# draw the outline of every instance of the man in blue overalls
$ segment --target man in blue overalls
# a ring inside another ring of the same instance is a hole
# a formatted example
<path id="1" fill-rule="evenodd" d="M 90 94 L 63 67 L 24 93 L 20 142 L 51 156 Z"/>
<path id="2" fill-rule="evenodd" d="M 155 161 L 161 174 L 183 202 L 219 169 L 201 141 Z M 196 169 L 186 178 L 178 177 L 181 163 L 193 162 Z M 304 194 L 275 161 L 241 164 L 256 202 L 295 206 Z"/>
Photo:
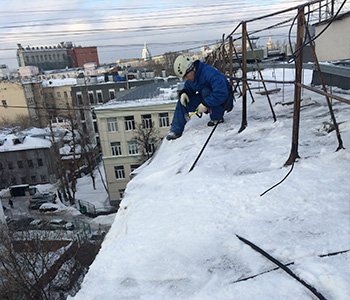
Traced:
<path id="1" fill-rule="evenodd" d="M 198 114 L 209 113 L 210 119 L 207 126 L 213 126 L 218 122 L 224 122 L 223 116 L 225 111 L 230 112 L 233 107 L 233 95 L 231 87 L 225 76 L 215 68 L 198 60 L 194 61 L 190 56 L 181 55 L 176 58 L 174 65 L 174 71 L 177 76 L 185 80 L 184 88 L 179 93 L 179 100 L 177 103 L 170 130 L 167 136 L 167 140 L 173 140 L 179 138 L 182 134 L 187 121 L 189 112 L 195 112 Z"/>

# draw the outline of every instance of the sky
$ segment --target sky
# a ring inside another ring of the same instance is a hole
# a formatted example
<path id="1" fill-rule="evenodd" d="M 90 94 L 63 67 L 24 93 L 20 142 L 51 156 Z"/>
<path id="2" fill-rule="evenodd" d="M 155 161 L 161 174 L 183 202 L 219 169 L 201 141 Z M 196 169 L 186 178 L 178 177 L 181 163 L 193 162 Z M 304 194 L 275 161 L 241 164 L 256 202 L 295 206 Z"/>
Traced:
<path id="1" fill-rule="evenodd" d="M 0 53 L 0 64 L 6 64 L 11 68 L 17 68 L 16 51 L 18 42 L 24 46 L 58 45 L 62 41 L 72 41 L 75 45 L 88 46 L 97 46 L 101 63 L 110 63 L 120 59 L 129 58 L 141 58 L 142 48 L 146 42 L 152 55 L 157 55 L 172 51 L 176 51 L 197 48 L 215 43 L 222 39 L 223 34 L 229 35 L 240 21 L 274 12 L 306 2 L 297 0 L 284 0 L 280 1 L 270 0 L 263 1 L 255 0 L 240 0 L 236 1 L 220 0 L 214 2 L 210 0 L 193 1 L 187 0 L 144 1 L 78 0 L 46 0 L 31 0 L 28 6 L 24 0 L 0 0 L 1 7 L 0 16 L 0 34 L 1 38 Z M 262 44 L 269 36 L 273 36 L 275 40 L 286 40 L 286 33 L 268 31 L 260 34 Z M 275 23 L 281 19 L 273 18 L 267 22 Z M 260 21 L 257 25 L 262 26 L 264 22 Z"/>
<path id="2" fill-rule="evenodd" d="M 292 263 L 289 267 L 294 273 L 329 300 L 344 300 L 350 298 L 350 189 L 348 176 L 350 168 L 350 106 L 334 100 L 333 107 L 345 148 L 336 152 L 338 144 L 335 131 L 328 132 L 330 117 L 326 101 L 324 97 L 306 90 L 302 90 L 301 116 L 298 152 L 300 156 L 293 168 L 283 166 L 289 157 L 291 146 L 294 86 L 280 84 L 281 92 L 270 95 L 277 118 L 274 123 L 267 100 L 254 89 L 255 102 L 248 101 L 248 126 L 243 132 L 238 133 L 241 123 L 241 98 L 237 99 L 234 110 L 225 116 L 225 122 L 219 125 L 192 172 L 188 172 L 213 128 L 205 126 L 210 117 L 192 117 L 187 124 L 183 136 L 173 141 L 163 140 L 153 159 L 139 168 L 135 177 L 129 183 L 119 210 L 96 258 L 85 277 L 79 292 L 68 300 L 127 299 L 207 300 L 220 299 L 248 300 L 252 299 L 287 300 L 310 300 L 316 298 L 311 292 L 282 270 L 270 271 L 277 266 L 239 240 L 237 235 L 254 243 L 283 263 Z M 283 78 L 294 81 L 294 69 L 264 69 L 264 79 Z M 311 71 L 305 69 L 303 79 L 305 84 L 311 84 Z M 333 92 L 348 99 L 349 92 L 334 88 Z M 290 172 L 283 182 L 261 196 L 266 191 L 282 180 Z M 332 257 L 325 254 L 348 250 Z M 276 88 L 275 84 L 268 84 L 268 89 Z M 255 275 L 252 279 L 242 280 Z"/>

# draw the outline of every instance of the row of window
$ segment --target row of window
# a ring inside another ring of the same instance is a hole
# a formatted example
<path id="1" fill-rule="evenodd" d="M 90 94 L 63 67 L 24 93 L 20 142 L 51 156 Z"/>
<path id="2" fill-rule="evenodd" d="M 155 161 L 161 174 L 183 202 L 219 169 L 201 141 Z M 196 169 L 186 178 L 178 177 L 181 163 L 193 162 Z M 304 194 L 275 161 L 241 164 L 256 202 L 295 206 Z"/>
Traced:
<path id="1" fill-rule="evenodd" d="M 135 130 L 136 127 L 135 122 L 134 116 L 125 116 L 124 119 L 124 123 L 125 131 L 128 131 Z M 159 127 L 161 128 L 165 127 L 169 127 L 170 122 L 169 121 L 169 113 L 165 112 L 167 113 L 159 113 L 158 116 Z M 141 115 L 141 123 L 143 128 L 149 129 L 153 127 L 153 122 L 151 114 L 144 114 L 146 115 Z M 118 127 L 117 118 L 115 117 L 109 117 L 111 118 L 107 118 L 107 128 L 108 132 L 116 132 L 118 131 Z"/>
<path id="2" fill-rule="evenodd" d="M 128 141 L 128 154 L 131 155 L 138 155 L 139 153 L 139 146 L 137 141 L 135 140 L 131 140 L 133 141 Z M 114 156 L 119 156 L 123 155 L 120 142 L 111 142 L 110 144 L 111 150 L 111 154 Z M 155 148 L 155 144 L 151 143 L 150 142 L 147 146 L 147 149 L 144 150 L 146 150 L 148 154 L 152 154 L 154 152 Z"/>
<path id="3" fill-rule="evenodd" d="M 20 184 L 36 184 L 39 182 L 44 183 L 48 182 L 48 180 L 47 176 L 43 175 L 37 176 L 34 175 L 29 177 L 24 176 L 19 178 L 14 177 L 6 179 L 2 178 L 1 182 L 1 186 L 13 185 Z M 9 182 L 6 181 L 9 180 Z M 31 181 L 28 181 L 29 180 Z"/>
<path id="4" fill-rule="evenodd" d="M 25 161 L 21 160 L 19 160 L 16 162 L 17 166 L 19 169 L 23 169 L 25 167 L 31 168 L 44 166 L 43 165 L 43 160 L 40 158 L 39 157 L 36 161 L 36 165 L 35 162 L 31 159 L 29 159 Z M 11 170 L 15 168 L 15 163 L 11 161 L 8 161 L 7 163 L 7 167 L 10 171 Z M 0 170 L 3 170 L 4 168 L 3 162 L 2 164 L 0 161 Z"/>
<path id="5" fill-rule="evenodd" d="M 115 177 L 117 179 L 125 179 L 125 169 L 123 165 L 119 165 L 114 167 Z M 132 165 L 130 166 L 131 172 L 131 173 L 139 167 L 139 165 Z"/>
<path id="6" fill-rule="evenodd" d="M 104 103 L 104 99 L 103 94 L 101 90 L 97 90 L 96 93 L 96 97 L 93 91 L 88 91 L 88 94 L 87 94 L 89 102 L 92 105 L 97 103 L 99 104 Z M 83 98 L 83 94 L 82 92 L 78 92 L 76 93 L 77 105 L 83 105 L 84 103 Z M 109 100 L 115 99 L 115 91 L 114 89 L 110 89 L 109 92 Z"/>
<path id="7" fill-rule="evenodd" d="M 66 60 L 66 55 L 64 54 L 60 55 L 59 53 L 54 53 L 53 54 L 31 55 L 33 56 L 26 55 L 25 58 L 26 62 L 40 62 L 55 61 L 60 60 L 62 56 L 62 60 Z"/>
<path id="8" fill-rule="evenodd" d="M 57 98 L 60 98 L 61 100 L 62 96 L 62 95 L 60 91 L 57 91 L 56 94 Z M 68 97 L 68 93 L 67 91 L 63 91 L 63 96 L 66 100 Z M 54 93 L 50 92 L 49 95 L 51 100 L 54 100 Z"/>

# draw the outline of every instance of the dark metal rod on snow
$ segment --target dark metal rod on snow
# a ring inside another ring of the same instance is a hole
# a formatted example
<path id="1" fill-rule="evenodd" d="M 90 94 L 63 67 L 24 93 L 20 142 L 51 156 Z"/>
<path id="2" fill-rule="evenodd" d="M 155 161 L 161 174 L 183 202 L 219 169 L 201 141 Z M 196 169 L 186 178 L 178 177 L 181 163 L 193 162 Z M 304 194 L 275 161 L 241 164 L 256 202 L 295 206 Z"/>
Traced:
<path id="1" fill-rule="evenodd" d="M 321 293 L 317 291 L 317 289 L 310 285 L 302 279 L 299 277 L 290 269 L 285 265 L 256 245 L 248 240 L 236 234 L 236 237 L 243 242 L 248 245 L 254 250 L 261 254 L 268 259 L 274 263 L 278 266 L 288 274 L 299 282 L 313 293 L 318 299 L 322 300 L 326 300 L 326 299 Z"/>
<path id="2" fill-rule="evenodd" d="M 220 122 L 220 120 L 218 120 L 212 130 L 206 141 L 201 150 L 196 159 L 192 165 L 188 172 L 189 173 L 193 170 L 196 164 L 201 156 L 207 145 L 209 141 L 217 127 Z"/>

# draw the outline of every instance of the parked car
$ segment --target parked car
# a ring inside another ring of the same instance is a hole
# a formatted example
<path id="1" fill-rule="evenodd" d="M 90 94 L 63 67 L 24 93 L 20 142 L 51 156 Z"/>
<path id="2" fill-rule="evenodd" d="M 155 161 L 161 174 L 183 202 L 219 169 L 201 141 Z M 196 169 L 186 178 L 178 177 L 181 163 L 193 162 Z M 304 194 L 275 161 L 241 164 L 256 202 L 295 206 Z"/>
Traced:
<path id="1" fill-rule="evenodd" d="M 42 228 L 45 224 L 45 221 L 41 219 L 35 219 L 29 223 L 29 227 L 32 229 L 38 229 Z"/>
<path id="2" fill-rule="evenodd" d="M 52 202 L 50 203 L 55 202 L 55 201 L 57 197 L 56 193 L 49 192 L 45 193 L 37 193 L 31 197 L 29 204 L 29 209 L 39 209 L 42 204 Z"/>
<path id="3" fill-rule="evenodd" d="M 45 203 L 41 205 L 39 209 L 40 212 L 48 212 L 57 211 L 58 209 L 58 204 L 50 203 Z"/>
<path id="4" fill-rule="evenodd" d="M 73 230 L 74 228 L 74 224 L 65 220 L 61 219 L 52 219 L 49 223 L 50 230 L 51 229 L 56 229 Z"/>
<path id="5" fill-rule="evenodd" d="M 37 193 L 32 196 L 32 200 L 40 200 L 44 199 L 48 202 L 54 202 L 57 197 L 58 196 L 54 193 L 50 192 L 47 192 L 43 193 Z"/>

